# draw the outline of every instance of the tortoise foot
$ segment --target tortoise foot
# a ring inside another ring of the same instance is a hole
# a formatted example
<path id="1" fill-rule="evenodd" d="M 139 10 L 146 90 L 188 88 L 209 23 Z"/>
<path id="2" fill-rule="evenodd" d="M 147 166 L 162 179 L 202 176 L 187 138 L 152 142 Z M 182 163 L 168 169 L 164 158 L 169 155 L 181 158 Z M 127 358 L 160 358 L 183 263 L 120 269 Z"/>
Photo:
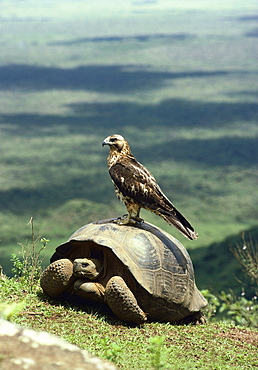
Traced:
<path id="1" fill-rule="evenodd" d="M 186 324 L 199 325 L 203 325 L 207 323 L 207 320 L 204 314 L 200 311 L 195 313 L 191 315 L 190 315 L 179 321 L 179 324 L 188 325 Z"/>
<path id="2" fill-rule="evenodd" d="M 147 320 L 147 316 L 139 306 L 136 299 L 124 281 L 120 276 L 113 276 L 108 282 L 106 287 L 105 296 L 105 300 L 111 309 L 118 318 L 124 321 L 136 324 L 143 324 Z"/>

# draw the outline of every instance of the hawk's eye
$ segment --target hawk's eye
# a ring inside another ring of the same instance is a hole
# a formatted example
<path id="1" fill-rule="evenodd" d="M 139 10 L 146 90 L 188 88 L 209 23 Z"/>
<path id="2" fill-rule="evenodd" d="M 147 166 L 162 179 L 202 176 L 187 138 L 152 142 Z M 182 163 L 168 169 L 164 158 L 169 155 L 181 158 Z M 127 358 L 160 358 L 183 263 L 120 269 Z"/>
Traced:
<path id="1" fill-rule="evenodd" d="M 119 139 L 115 138 L 111 138 L 110 140 L 111 142 L 115 142 Z"/>

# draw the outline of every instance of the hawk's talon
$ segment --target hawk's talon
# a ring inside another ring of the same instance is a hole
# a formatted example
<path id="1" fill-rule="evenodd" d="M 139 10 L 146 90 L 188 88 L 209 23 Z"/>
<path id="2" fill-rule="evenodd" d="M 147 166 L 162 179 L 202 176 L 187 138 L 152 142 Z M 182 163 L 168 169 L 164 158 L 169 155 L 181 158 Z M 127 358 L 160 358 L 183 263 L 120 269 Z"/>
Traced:
<path id="1" fill-rule="evenodd" d="M 120 217 L 115 218 L 117 219 L 112 220 L 112 222 L 120 225 L 127 224 L 128 222 L 128 217 L 125 218 L 124 216 Z"/>
<path id="2" fill-rule="evenodd" d="M 135 224 L 144 222 L 145 221 L 141 218 L 136 216 L 137 217 L 130 217 L 128 216 L 130 215 L 126 214 L 121 217 L 117 217 L 116 219 L 112 220 L 113 223 L 117 223 L 119 225 Z"/>
<path id="3" fill-rule="evenodd" d="M 111 222 L 114 223 L 119 223 L 119 222 L 121 219 L 121 217 L 117 217 L 117 218 L 112 220 Z"/>

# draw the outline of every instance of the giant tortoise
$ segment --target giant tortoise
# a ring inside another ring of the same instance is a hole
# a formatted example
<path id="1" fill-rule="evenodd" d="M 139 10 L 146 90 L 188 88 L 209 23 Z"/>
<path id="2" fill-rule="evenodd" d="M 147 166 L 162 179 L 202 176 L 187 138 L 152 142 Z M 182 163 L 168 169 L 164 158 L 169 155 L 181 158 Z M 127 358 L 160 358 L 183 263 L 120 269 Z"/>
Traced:
<path id="1" fill-rule="evenodd" d="M 196 324 L 206 322 L 200 310 L 206 306 L 207 302 L 197 288 L 195 283 L 193 266 L 188 253 L 181 243 L 166 232 L 146 222 L 141 222 L 130 225 L 119 225 L 112 219 L 90 223 L 82 227 L 73 234 L 67 242 L 58 246 L 50 261 L 51 263 L 41 275 L 41 286 L 44 292 L 53 297 L 57 297 L 66 292 L 79 295 L 88 299 L 105 302 L 119 319 L 136 324 L 140 324 L 147 320 L 165 322 L 178 322 L 182 320 Z"/>

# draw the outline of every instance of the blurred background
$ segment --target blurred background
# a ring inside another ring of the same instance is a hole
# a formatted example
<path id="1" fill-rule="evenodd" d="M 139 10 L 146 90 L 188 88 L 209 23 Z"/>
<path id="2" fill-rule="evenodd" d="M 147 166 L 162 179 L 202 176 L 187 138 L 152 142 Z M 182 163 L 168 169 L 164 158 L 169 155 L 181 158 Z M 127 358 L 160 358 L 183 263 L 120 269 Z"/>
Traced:
<path id="1" fill-rule="evenodd" d="M 107 148 L 101 148 L 102 139 L 111 134 L 118 133 L 128 139 L 135 157 L 152 172 L 163 190 L 199 233 L 198 241 L 188 241 L 173 228 L 154 215 L 142 211 L 144 219 L 164 229 L 180 240 L 188 250 L 194 262 L 198 287 L 215 291 L 231 288 L 238 293 L 241 289 L 241 268 L 230 251 L 232 245 L 241 244 L 243 235 L 257 240 L 258 126 L 258 43 L 258 2 L 246 0 L 207 1 L 203 0 L 158 1 L 146 0 L 73 1 L 63 0 L 1 0 L 0 5 L 1 52 L 0 57 L 0 251 L 0 263 L 8 275 L 12 275 L 10 257 L 12 253 L 20 255 L 25 244 L 31 242 L 31 216 L 34 221 L 34 239 L 43 237 L 49 239 L 43 264 L 47 265 L 57 245 L 67 240 L 72 233 L 86 223 L 104 218 L 120 216 L 126 212 L 124 206 L 116 199 L 106 166 Z"/>

